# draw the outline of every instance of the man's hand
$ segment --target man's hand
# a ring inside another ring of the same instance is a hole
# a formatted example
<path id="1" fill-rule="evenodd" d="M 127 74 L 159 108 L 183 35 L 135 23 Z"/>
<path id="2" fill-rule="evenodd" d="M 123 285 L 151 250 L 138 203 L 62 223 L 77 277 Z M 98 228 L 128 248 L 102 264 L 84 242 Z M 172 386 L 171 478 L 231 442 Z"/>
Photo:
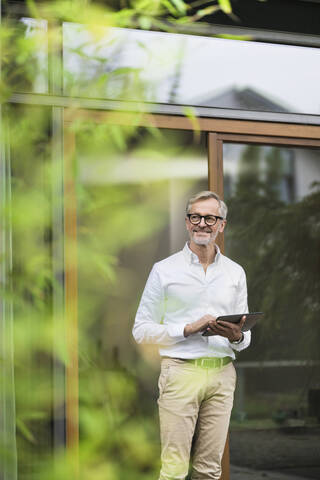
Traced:
<path id="1" fill-rule="evenodd" d="M 227 322 L 221 320 L 216 321 L 216 319 L 210 320 L 208 326 L 210 333 L 212 332 L 212 335 L 219 335 L 228 338 L 229 342 L 234 342 L 239 341 L 242 337 L 242 328 L 246 320 L 246 316 L 243 316 L 239 323 L 235 323 Z"/>
<path id="2" fill-rule="evenodd" d="M 198 320 L 192 323 L 186 325 L 184 329 L 184 336 L 187 337 L 191 335 L 196 333 L 205 331 L 209 326 L 211 322 L 215 322 L 216 318 L 211 315 L 207 314 L 206 314 Z"/>

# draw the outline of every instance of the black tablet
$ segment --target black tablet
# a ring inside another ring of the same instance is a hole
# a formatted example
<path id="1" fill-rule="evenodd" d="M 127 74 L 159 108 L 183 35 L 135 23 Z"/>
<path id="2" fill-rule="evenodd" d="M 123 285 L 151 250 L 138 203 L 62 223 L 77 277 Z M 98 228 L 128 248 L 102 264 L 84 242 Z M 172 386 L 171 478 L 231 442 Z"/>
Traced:
<path id="1" fill-rule="evenodd" d="M 216 321 L 219 322 L 219 320 L 227 322 L 235 323 L 239 323 L 241 319 L 244 315 L 246 316 L 246 320 L 242 328 L 242 331 L 247 331 L 251 329 L 256 323 L 264 314 L 263 312 L 255 312 L 251 313 L 237 314 L 230 315 L 226 315 L 217 317 Z M 211 330 L 207 330 L 201 335 L 206 336 L 210 336 L 213 334 L 209 331 Z"/>

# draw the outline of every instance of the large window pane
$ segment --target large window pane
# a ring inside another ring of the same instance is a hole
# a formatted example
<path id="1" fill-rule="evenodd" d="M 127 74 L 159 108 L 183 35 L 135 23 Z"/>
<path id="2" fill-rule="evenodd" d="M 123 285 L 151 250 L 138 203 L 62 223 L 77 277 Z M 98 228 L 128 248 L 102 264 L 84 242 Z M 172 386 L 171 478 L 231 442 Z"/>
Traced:
<path id="1" fill-rule="evenodd" d="M 224 149 L 225 196 L 230 209 L 228 227 L 225 235 L 227 255 L 243 265 L 247 274 L 250 311 L 265 311 L 265 318 L 252 331 L 252 345 L 240 354 L 237 362 L 238 386 L 231 425 L 231 463 L 238 466 L 261 470 L 273 470 L 306 478 L 317 478 L 320 472 L 319 455 L 320 386 L 319 382 L 320 364 L 319 348 L 320 334 L 319 322 L 320 306 L 319 248 L 320 166 L 319 150 L 250 145 L 225 144 Z"/>
<path id="2" fill-rule="evenodd" d="M 48 93 L 48 21 L 40 18 L 21 17 L 17 17 L 7 18 L 3 24 L 3 35 L 5 56 L 3 56 L 2 73 L 6 88 L 14 92 L 39 93 Z M 4 94 L 8 92 L 4 91 Z"/>
<path id="3" fill-rule="evenodd" d="M 103 406 L 101 413 L 105 418 L 100 440 L 110 438 L 103 450 L 97 449 L 98 462 L 108 462 L 116 473 L 115 478 L 149 478 L 157 475 L 159 454 L 158 423 L 156 408 L 159 356 L 156 347 L 135 345 L 131 332 L 138 303 L 152 264 L 183 248 L 187 237 L 185 233 L 185 205 L 189 194 L 208 187 L 207 155 L 204 135 L 194 136 L 193 132 L 124 127 L 114 125 L 100 126 L 86 124 L 79 129 L 76 136 L 76 157 L 78 168 L 78 248 L 79 270 L 80 396 L 80 433 L 82 453 L 87 451 L 96 440 L 96 430 L 91 430 L 87 418 L 98 418 L 100 401 Z"/>
<path id="4" fill-rule="evenodd" d="M 82 25 L 65 23 L 63 28 L 64 36 L 63 44 L 65 76 L 64 85 L 66 94 L 71 92 L 90 97 L 135 100 L 144 99 L 148 101 L 185 105 L 204 106 L 261 111 L 319 114 L 320 52 L 315 48 L 266 44 L 247 41 L 242 41 L 126 29 L 113 29 L 99 30 L 99 35 Z"/>

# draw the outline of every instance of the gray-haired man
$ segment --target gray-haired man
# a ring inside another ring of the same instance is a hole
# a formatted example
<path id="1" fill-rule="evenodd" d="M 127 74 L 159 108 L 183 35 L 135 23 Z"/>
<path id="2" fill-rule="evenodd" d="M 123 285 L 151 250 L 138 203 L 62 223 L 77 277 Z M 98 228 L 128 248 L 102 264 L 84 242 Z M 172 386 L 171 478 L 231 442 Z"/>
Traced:
<path id="1" fill-rule="evenodd" d="M 187 206 L 186 225 L 190 240 L 181 251 L 155 264 L 147 281 L 136 316 L 133 332 L 136 342 L 158 344 L 162 358 L 158 400 L 162 451 L 161 455 L 162 465 L 159 480 L 183 479 L 187 476 L 192 445 L 192 480 L 218 480 L 221 475 L 221 461 L 227 434 L 232 406 L 236 375 L 232 361 L 235 357 L 234 350 L 240 351 L 250 344 L 250 331 L 241 333 L 245 317 L 237 324 L 216 321 L 217 316 L 222 315 L 248 312 L 246 278 L 242 267 L 223 255 L 215 243 L 218 233 L 224 230 L 226 224 L 227 206 L 214 192 L 205 191 L 199 193 L 190 199 Z M 209 330 L 210 336 L 201 336 L 205 330 Z"/>

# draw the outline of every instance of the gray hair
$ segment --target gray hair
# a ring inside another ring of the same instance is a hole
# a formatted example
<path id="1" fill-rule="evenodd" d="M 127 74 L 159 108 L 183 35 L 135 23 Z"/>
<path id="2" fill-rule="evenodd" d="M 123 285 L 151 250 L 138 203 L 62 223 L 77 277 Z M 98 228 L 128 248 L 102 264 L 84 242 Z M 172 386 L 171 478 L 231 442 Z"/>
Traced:
<path id="1" fill-rule="evenodd" d="M 186 209 L 186 213 L 189 213 L 191 206 L 195 203 L 199 201 L 208 199 L 213 198 L 217 200 L 219 204 L 219 212 L 221 216 L 225 219 L 226 219 L 228 210 L 227 206 L 223 200 L 214 192 L 210 191 L 201 191 L 190 198 L 187 203 Z"/>

